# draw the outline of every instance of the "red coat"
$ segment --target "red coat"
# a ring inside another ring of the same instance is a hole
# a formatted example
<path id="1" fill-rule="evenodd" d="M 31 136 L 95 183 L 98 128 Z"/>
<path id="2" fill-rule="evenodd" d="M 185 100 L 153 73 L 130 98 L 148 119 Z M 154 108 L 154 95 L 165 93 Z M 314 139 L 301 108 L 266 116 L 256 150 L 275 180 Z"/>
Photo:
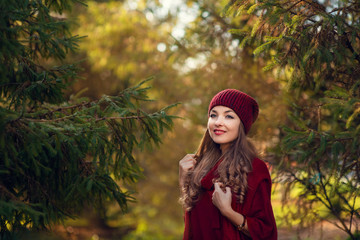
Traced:
<path id="1" fill-rule="evenodd" d="M 233 193 L 232 200 L 232 208 L 236 211 L 245 216 L 250 234 L 253 240 L 277 240 L 277 230 L 272 208 L 271 203 L 271 179 L 266 165 L 262 160 L 255 158 L 252 163 L 253 167 L 253 171 L 248 174 L 248 187 L 243 204 L 239 204 Z M 186 240 L 246 240 L 251 239 L 236 228 L 227 218 L 223 216 L 217 208 L 212 202 L 212 196 L 214 189 L 212 180 L 218 176 L 217 170 L 220 160 L 202 180 L 201 183 L 204 191 L 200 199 L 190 212 L 185 212 L 185 229 L 183 239 Z"/>

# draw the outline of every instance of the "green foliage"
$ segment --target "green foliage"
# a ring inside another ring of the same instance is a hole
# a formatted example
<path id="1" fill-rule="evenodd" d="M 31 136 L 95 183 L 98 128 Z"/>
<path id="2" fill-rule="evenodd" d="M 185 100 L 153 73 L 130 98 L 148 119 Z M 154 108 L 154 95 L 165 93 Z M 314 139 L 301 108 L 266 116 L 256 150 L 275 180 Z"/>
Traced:
<path id="1" fill-rule="evenodd" d="M 115 200 L 124 212 L 127 208 L 127 202 L 135 200 L 131 192 L 118 185 L 117 181 L 124 183 L 135 183 L 143 173 L 133 154 L 134 150 L 161 144 L 160 134 L 166 129 L 171 129 L 174 116 L 168 115 L 167 110 L 175 105 L 150 113 L 144 110 L 144 104 L 151 100 L 148 96 L 147 80 L 133 87 L 128 88 L 113 96 L 105 95 L 98 100 L 90 101 L 84 98 L 65 99 L 64 89 L 72 83 L 77 76 L 76 65 L 61 63 L 68 53 L 77 49 L 79 37 L 71 35 L 64 11 L 71 9 L 72 1 L 63 0 L 59 1 L 13 1 L 0 3 L 1 18 L 0 53 L 0 92 L 1 96 L 0 109 L 0 238 L 11 238 L 12 234 L 26 228 L 33 229 L 46 228 L 69 217 L 75 217 L 86 205 L 101 206 L 106 200 Z M 59 66 L 49 66 L 45 62 L 58 61 Z"/>
<path id="2" fill-rule="evenodd" d="M 279 78 L 286 80 L 288 95 L 289 117 L 290 123 L 283 127 L 280 147 L 278 152 L 282 158 L 278 167 L 279 173 L 288 185 L 300 184 L 304 187 L 299 197 L 307 207 L 308 214 L 319 214 L 311 205 L 319 203 L 327 209 L 329 215 L 319 217 L 339 222 L 337 226 L 348 234 L 351 239 L 355 239 L 354 230 L 359 227 L 354 218 L 359 218 L 360 160 L 360 121 L 359 114 L 360 94 L 359 81 L 360 51 L 359 38 L 360 26 L 359 1 L 259 1 L 256 6 L 250 1 L 230 1 L 224 13 L 236 15 L 240 12 L 244 22 L 235 32 L 243 32 L 247 31 L 247 35 L 240 35 L 240 39 L 248 38 L 247 42 L 255 43 L 258 47 L 253 51 L 257 57 L 268 62 L 265 70 L 276 69 Z"/>
<path id="3" fill-rule="evenodd" d="M 138 9 L 129 9 L 128 3 L 123 1 L 87 1 L 88 7 L 86 8 L 77 5 L 76 11 L 72 12 L 73 17 L 78 19 L 78 27 L 74 27 L 73 33 L 88 36 L 81 43 L 80 54 L 71 54 L 72 59 L 86 59 L 79 65 L 85 70 L 79 74 L 84 74 L 84 80 L 81 79 L 72 87 L 77 91 L 87 88 L 85 95 L 93 98 L 97 98 L 104 94 L 113 95 L 119 91 L 135 84 L 133 80 L 140 79 L 144 79 L 151 75 L 156 76 L 153 82 L 154 88 L 150 91 L 150 95 L 155 96 L 161 101 L 168 102 L 172 101 L 167 95 L 160 92 L 161 90 L 173 94 L 171 88 L 176 87 L 176 71 L 173 69 L 172 64 L 168 58 L 169 47 L 168 45 L 165 52 L 156 50 L 159 44 L 166 44 L 169 39 L 168 28 L 163 26 L 171 23 L 161 24 L 160 20 L 156 21 L 149 21 L 146 16 L 154 14 L 148 9 L 147 14 L 140 8 L 144 3 L 138 2 Z M 160 101 L 158 105 L 163 105 Z"/>

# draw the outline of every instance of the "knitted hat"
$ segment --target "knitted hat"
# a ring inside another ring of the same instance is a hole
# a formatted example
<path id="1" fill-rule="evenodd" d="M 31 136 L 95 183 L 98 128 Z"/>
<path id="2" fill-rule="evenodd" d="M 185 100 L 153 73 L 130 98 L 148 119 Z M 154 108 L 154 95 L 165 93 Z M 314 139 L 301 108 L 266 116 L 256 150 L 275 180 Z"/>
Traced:
<path id="1" fill-rule="evenodd" d="M 242 92 L 235 89 L 226 89 L 216 94 L 211 101 L 209 105 L 208 113 L 210 113 L 211 109 L 218 105 L 225 106 L 230 108 L 238 115 L 242 122 L 244 126 L 245 133 L 247 134 L 251 127 L 252 123 L 254 123 L 257 118 L 259 111 L 258 105 L 256 101 L 250 96 Z"/>

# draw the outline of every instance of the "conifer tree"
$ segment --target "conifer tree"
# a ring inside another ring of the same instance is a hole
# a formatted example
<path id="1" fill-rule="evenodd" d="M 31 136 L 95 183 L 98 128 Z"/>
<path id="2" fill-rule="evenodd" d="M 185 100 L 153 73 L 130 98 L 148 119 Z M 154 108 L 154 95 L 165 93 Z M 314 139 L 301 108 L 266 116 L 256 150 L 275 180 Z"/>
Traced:
<path id="1" fill-rule="evenodd" d="M 281 160 L 278 164 L 279 175 L 287 185 L 287 189 L 296 188 L 301 190 L 297 196 L 298 211 L 295 217 L 300 218 L 302 223 L 310 219 L 328 220 L 347 233 L 351 239 L 358 239 L 360 212 L 360 65 L 360 0 L 345 1 L 291 0 L 287 1 L 277 0 L 248 1 L 232 0 L 224 8 L 225 15 L 238 19 L 243 23 L 242 27 L 232 30 L 232 33 L 241 36 L 241 46 L 251 43 L 257 45 L 254 55 L 267 61 L 266 70 L 272 70 L 277 73 L 278 78 L 286 81 L 287 100 L 289 111 L 289 122 L 282 128 L 280 150 Z"/>
<path id="2" fill-rule="evenodd" d="M 115 96 L 104 96 L 100 99 L 93 101 L 81 98 L 64 99 L 64 91 L 77 77 L 76 64 L 63 64 L 68 52 L 77 50 L 80 37 L 71 34 L 65 12 L 71 10 L 72 0 L 45 1 L 29 0 L 31 1 L 0 1 L 0 92 L 1 96 L 0 109 L 0 239 L 6 239 L 14 237 L 13 233 L 26 229 L 37 229 L 46 228 L 69 217 L 75 216 L 87 204 L 95 207 L 107 200 L 116 200 L 122 209 L 126 210 L 127 202 L 133 200 L 131 193 L 118 185 L 116 181 L 123 183 L 134 183 L 141 174 L 141 169 L 133 157 L 134 149 L 161 144 L 160 135 L 164 129 L 171 129 L 174 116 L 168 115 L 167 110 L 173 105 L 152 113 L 144 112 L 144 104 L 151 100 L 147 96 L 146 80 L 136 86 L 126 89 Z M 48 64 L 55 61 L 58 65 Z"/>

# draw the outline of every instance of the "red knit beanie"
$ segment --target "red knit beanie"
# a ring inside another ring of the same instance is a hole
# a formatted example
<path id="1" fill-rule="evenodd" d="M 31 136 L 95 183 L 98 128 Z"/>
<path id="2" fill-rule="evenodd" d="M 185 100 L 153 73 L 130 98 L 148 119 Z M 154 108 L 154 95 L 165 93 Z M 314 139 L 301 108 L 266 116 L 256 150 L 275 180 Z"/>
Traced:
<path id="1" fill-rule="evenodd" d="M 235 89 L 226 89 L 216 94 L 211 101 L 209 105 L 208 113 L 210 113 L 211 109 L 218 105 L 225 106 L 230 108 L 238 115 L 242 122 L 244 126 L 245 133 L 247 134 L 251 127 L 252 123 L 254 123 L 257 118 L 259 110 L 257 102 L 250 96 L 242 92 Z"/>

